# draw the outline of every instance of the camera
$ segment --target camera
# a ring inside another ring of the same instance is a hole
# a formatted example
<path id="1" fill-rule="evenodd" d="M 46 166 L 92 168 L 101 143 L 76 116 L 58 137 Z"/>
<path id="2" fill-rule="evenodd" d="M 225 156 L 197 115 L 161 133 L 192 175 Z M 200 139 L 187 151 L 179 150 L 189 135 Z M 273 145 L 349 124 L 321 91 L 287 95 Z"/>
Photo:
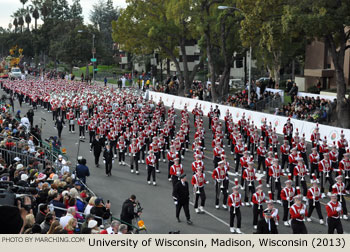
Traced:
<path id="1" fill-rule="evenodd" d="M 134 209 L 135 213 L 142 213 L 143 209 L 141 206 L 140 202 L 139 201 L 135 201 L 134 207 L 135 205 Z"/>

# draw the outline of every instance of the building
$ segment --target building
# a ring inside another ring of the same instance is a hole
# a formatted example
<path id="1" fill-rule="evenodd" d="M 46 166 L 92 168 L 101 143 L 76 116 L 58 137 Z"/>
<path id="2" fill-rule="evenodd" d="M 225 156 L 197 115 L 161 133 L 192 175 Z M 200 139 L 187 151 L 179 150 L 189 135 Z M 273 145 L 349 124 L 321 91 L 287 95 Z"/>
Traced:
<path id="1" fill-rule="evenodd" d="M 332 89 L 336 88 L 335 70 L 331 55 L 329 51 L 329 45 L 323 41 L 319 40 L 315 40 L 306 46 L 305 57 L 304 75 L 305 79 L 305 83 L 304 90 L 307 91 L 311 87 L 316 85 L 319 80 L 321 83 L 322 89 Z M 350 50 L 345 51 L 344 64 L 344 70 L 345 80 L 348 88 L 350 85 Z"/>

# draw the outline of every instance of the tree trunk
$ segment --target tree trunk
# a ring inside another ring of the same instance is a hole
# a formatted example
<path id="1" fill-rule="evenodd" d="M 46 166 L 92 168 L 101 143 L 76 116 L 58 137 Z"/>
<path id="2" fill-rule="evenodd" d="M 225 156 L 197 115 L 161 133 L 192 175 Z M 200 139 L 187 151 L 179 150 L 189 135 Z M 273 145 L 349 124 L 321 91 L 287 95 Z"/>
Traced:
<path id="1" fill-rule="evenodd" d="M 349 99 L 346 99 L 345 95 L 346 93 L 346 84 L 344 74 L 344 62 L 347 39 L 343 28 L 341 32 L 339 37 L 340 43 L 340 47 L 337 46 L 332 35 L 327 36 L 326 38 L 328 41 L 330 46 L 330 50 L 335 70 L 336 77 L 337 91 L 337 105 L 336 109 L 337 115 L 337 126 L 345 128 L 350 128 L 350 108 Z"/>
<path id="2" fill-rule="evenodd" d="M 87 63 L 86 66 L 85 79 L 89 79 L 89 63 Z"/>
<path id="3" fill-rule="evenodd" d="M 192 83 L 190 83 L 189 74 L 188 64 L 186 50 L 185 41 L 185 37 L 181 37 L 180 40 L 180 48 L 182 56 L 183 71 L 184 83 L 184 91 L 185 95 L 189 94 L 189 92 L 191 88 Z"/>
<path id="4" fill-rule="evenodd" d="M 35 19 L 35 30 L 37 30 L 37 19 Z"/>

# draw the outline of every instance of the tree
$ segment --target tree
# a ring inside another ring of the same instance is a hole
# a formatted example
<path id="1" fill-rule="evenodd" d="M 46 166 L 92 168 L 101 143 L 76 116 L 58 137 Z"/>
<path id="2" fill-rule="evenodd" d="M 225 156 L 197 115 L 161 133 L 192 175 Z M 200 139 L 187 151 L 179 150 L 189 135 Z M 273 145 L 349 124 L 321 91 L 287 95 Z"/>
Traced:
<path id="1" fill-rule="evenodd" d="M 23 10 L 25 5 L 28 1 L 29 0 L 20 0 L 20 1 L 23 5 Z"/>
<path id="2" fill-rule="evenodd" d="M 25 21 L 27 24 L 27 29 L 29 32 L 29 26 L 31 22 L 31 17 L 30 13 L 31 14 L 28 6 L 27 8 L 27 12 L 25 16 Z"/>
<path id="3" fill-rule="evenodd" d="M 321 0 L 317 1 L 307 0 L 300 1 L 291 3 L 285 6 L 283 16 L 283 29 L 289 29 L 296 33 L 305 33 L 311 38 L 316 38 L 325 42 L 329 47 L 329 51 L 334 65 L 337 90 L 337 108 L 336 110 L 338 119 L 337 122 L 338 126 L 346 128 L 350 128 L 350 101 L 345 97 L 347 86 L 344 75 L 344 65 L 345 53 L 350 47 L 350 29 L 347 28 L 350 26 L 350 2 L 337 0 L 333 1 Z"/>
<path id="4" fill-rule="evenodd" d="M 70 14 L 73 25 L 75 26 L 80 24 L 83 23 L 82 8 L 80 2 L 80 0 L 73 0 L 73 2 L 71 6 L 70 7 Z"/>
<path id="5" fill-rule="evenodd" d="M 113 22 L 113 40 L 118 43 L 122 50 L 138 55 L 153 53 L 155 50 L 169 58 L 174 62 L 177 72 L 177 76 L 179 80 L 179 95 L 183 95 L 189 93 L 198 66 L 195 66 L 191 74 L 188 68 L 188 64 L 187 55 L 185 51 L 185 46 L 186 40 L 196 39 L 195 34 L 197 33 L 192 33 L 192 22 L 193 18 L 191 10 L 192 6 L 185 1 L 180 1 L 177 6 L 176 1 L 154 0 L 141 0 L 143 1 L 130 0 L 126 9 L 122 11 L 117 22 Z M 179 51 L 181 51 L 183 70 L 181 69 L 179 55 Z"/>
<path id="6" fill-rule="evenodd" d="M 15 28 L 15 34 L 17 31 L 18 25 L 18 21 L 16 17 L 15 19 L 14 17 L 13 24 Z"/>
<path id="7" fill-rule="evenodd" d="M 18 24 L 21 28 L 21 34 L 23 32 L 23 28 L 24 22 L 23 16 L 20 16 L 18 19 Z"/>

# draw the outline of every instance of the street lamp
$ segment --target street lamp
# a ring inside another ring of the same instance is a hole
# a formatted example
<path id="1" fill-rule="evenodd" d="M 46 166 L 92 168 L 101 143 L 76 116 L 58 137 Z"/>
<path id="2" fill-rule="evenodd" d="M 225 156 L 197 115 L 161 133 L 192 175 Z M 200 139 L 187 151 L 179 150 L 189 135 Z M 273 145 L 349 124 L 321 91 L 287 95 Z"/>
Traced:
<path id="1" fill-rule="evenodd" d="M 249 53 L 249 59 L 248 63 L 249 65 L 248 67 L 249 71 L 249 75 L 248 82 L 249 80 L 248 89 L 248 102 L 250 101 L 251 97 L 251 77 L 252 59 L 252 48 L 250 44 Z M 225 6 L 218 6 L 218 9 L 221 10 L 232 9 L 241 12 L 245 17 L 245 13 L 240 9 L 235 7 Z"/>
<path id="2" fill-rule="evenodd" d="M 95 58 L 96 51 L 95 46 L 95 35 L 94 33 L 90 33 L 92 36 L 92 56 L 94 60 Z M 93 84 L 95 84 L 95 61 L 93 61 Z M 83 30 L 78 30 L 78 33 L 82 33 L 85 31 Z"/>

